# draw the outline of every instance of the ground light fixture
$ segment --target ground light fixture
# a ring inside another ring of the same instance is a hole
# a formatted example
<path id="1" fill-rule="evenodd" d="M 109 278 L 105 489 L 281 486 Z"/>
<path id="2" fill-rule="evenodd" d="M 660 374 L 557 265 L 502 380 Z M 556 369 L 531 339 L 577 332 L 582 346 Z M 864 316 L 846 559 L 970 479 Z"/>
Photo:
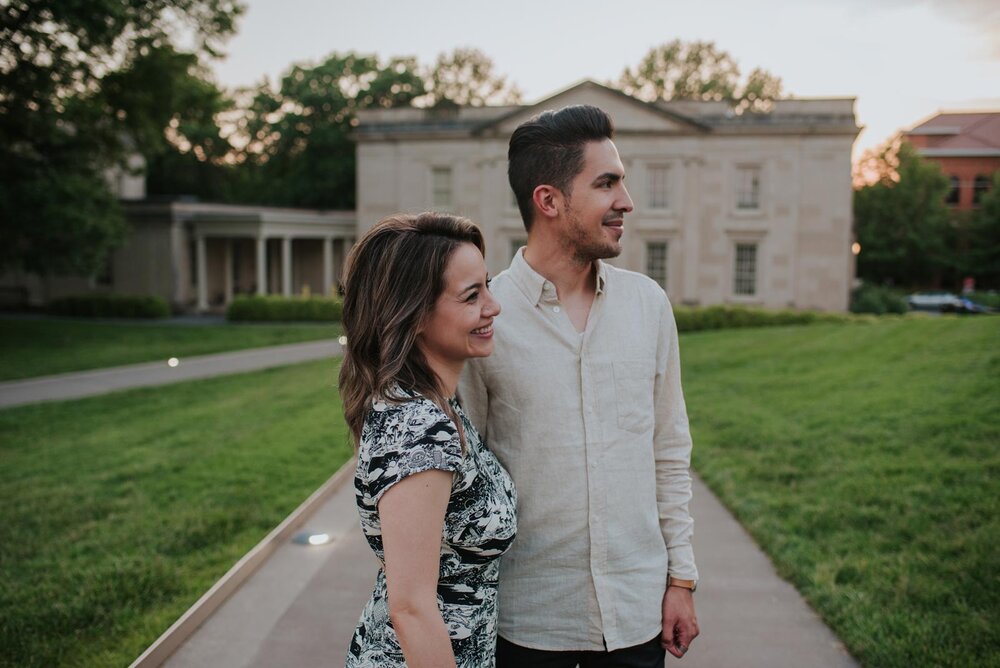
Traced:
<path id="1" fill-rule="evenodd" d="M 175 357 L 172 357 L 167 360 L 167 365 L 172 368 L 174 368 L 178 366 L 180 362 L 179 363 L 179 359 Z"/>
<path id="2" fill-rule="evenodd" d="M 347 337 L 345 336 L 340 336 L 338 339 L 338 343 L 343 346 L 347 344 Z"/>
<path id="3" fill-rule="evenodd" d="M 292 540 L 293 543 L 309 546 L 317 546 L 326 544 L 330 542 L 331 538 L 329 534 L 324 532 L 317 532 L 309 530 L 305 530 L 296 534 Z"/>

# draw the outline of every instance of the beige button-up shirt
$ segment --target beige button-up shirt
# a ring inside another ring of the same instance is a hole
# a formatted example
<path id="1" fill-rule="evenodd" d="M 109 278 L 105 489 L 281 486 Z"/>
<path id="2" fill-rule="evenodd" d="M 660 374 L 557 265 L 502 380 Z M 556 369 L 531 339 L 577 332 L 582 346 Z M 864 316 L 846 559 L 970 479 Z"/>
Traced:
<path id="1" fill-rule="evenodd" d="M 662 601 L 668 574 L 683 579 L 698 579 L 691 544 L 693 523 L 689 513 L 691 439 L 681 385 L 677 331 L 670 305 L 662 289 L 645 276 L 597 262 L 597 292 L 584 333 L 578 333 L 560 304 L 554 285 L 533 270 L 522 257 L 523 249 L 491 285 L 503 311 L 494 323 L 495 351 L 491 357 L 469 360 L 459 390 L 466 412 L 513 478 L 518 492 L 518 537 L 501 562 L 499 594 L 499 634 L 508 640 L 526 647 L 550 650 L 603 650 L 613 650 L 647 642 L 661 633 Z"/>

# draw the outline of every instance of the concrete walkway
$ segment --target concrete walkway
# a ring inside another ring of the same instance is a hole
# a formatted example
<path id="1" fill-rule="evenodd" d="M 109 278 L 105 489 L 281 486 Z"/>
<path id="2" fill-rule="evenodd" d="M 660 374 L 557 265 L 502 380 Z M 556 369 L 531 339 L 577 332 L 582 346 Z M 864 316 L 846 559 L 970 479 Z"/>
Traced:
<path id="1" fill-rule="evenodd" d="M 275 548 L 269 547 L 243 574 L 251 573 L 191 635 L 178 639 L 179 647 L 162 665 L 172 668 L 265 668 L 341 666 L 359 614 L 371 591 L 378 565 L 359 529 L 350 470 L 338 475 L 328 494 L 295 519 L 295 526 L 331 535 L 331 542 L 321 546 L 302 546 L 283 535 Z M 790 585 L 779 578 L 767 557 L 704 485 L 696 478 L 692 510 L 696 523 L 695 548 L 702 580 L 696 598 L 701 634 L 681 664 L 686 668 L 801 668 L 844 668 L 856 666 L 839 641 Z M 337 341 L 321 341 L 182 359 L 176 368 L 160 362 L 11 382 L 0 383 L 0 407 L 82 397 L 135 387 L 149 386 L 248 371 L 337 355 L 342 351 Z"/>
<path id="2" fill-rule="evenodd" d="M 336 356 L 341 353 L 341 347 L 337 340 L 322 340 L 287 345 L 250 349 L 227 353 L 180 358 L 176 367 L 170 367 L 166 360 L 97 370 L 54 375 L 24 380 L 0 383 L 0 408 L 47 401 L 67 400 L 138 387 L 153 386 L 256 370 Z"/>
<path id="3" fill-rule="evenodd" d="M 352 480 L 346 475 L 336 492 L 302 524 L 309 531 L 327 533 L 334 539 L 324 546 L 305 546 L 287 540 L 163 665 L 167 668 L 273 668 L 277 667 L 316 668 L 341 665 L 363 605 L 370 595 L 378 564 L 359 530 Z M 695 548 L 702 580 L 696 598 L 701 634 L 681 664 L 686 668 L 848 668 L 858 665 L 792 586 L 780 579 L 767 558 L 709 490 L 696 478 L 692 510 L 696 523 Z"/>

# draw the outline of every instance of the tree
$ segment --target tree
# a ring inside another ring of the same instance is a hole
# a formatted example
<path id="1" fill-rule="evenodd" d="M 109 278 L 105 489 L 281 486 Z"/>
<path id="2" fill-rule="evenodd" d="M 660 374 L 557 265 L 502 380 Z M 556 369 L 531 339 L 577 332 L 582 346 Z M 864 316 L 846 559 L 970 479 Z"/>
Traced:
<path id="1" fill-rule="evenodd" d="M 912 287 L 939 287 L 944 273 L 955 267 L 954 233 L 945 199 L 951 185 L 937 164 L 924 160 L 910 144 L 904 142 L 886 147 L 881 154 L 885 167 L 876 171 L 884 175 L 873 183 L 856 190 L 854 194 L 855 235 L 861 247 L 857 267 L 859 277 L 880 284 L 891 283 Z"/>
<path id="2" fill-rule="evenodd" d="M 127 153 L 162 144 L 163 121 L 169 118 L 178 93 L 197 77 L 192 64 L 201 55 L 217 55 L 220 42 L 232 33 L 242 8 L 236 0 L 93 0 L 87 3 L 38 0 L 8 0 L 0 10 L 0 181 L 4 185 L 0 203 L 0 269 L 23 269 L 45 275 L 63 273 L 96 273 L 124 231 L 122 216 L 103 176 L 109 167 L 123 163 Z M 196 43 L 195 54 L 180 55 L 170 47 L 180 34 Z M 150 78 L 162 84 L 165 77 L 170 83 L 167 93 L 148 84 Z"/>
<path id="3" fill-rule="evenodd" d="M 965 274 L 975 277 L 980 287 L 1000 288 L 1000 171 L 993 173 L 991 189 L 981 197 L 978 208 L 970 218 L 967 232 L 968 244 L 963 270 Z"/>
<path id="4" fill-rule="evenodd" d="M 239 158 L 248 172 L 247 189 L 241 193 L 245 200 L 269 204 L 323 208 L 353 208 L 355 201 L 355 150 L 350 135 L 357 123 L 355 113 L 362 109 L 404 106 L 425 93 L 424 83 L 417 71 L 418 67 L 414 58 L 393 58 L 383 63 L 377 57 L 349 53 L 332 55 L 317 66 L 295 65 L 283 76 L 279 90 L 275 93 L 266 82 L 254 89 L 242 92 L 243 108 L 238 124 L 240 142 L 244 145 Z"/>
<path id="5" fill-rule="evenodd" d="M 495 74 L 493 61 L 480 50 L 472 48 L 457 48 L 451 54 L 443 53 L 438 56 L 434 66 L 428 69 L 424 75 L 425 83 L 428 93 L 422 102 L 429 106 L 474 106 L 516 104 L 521 101 L 521 93 L 515 84 L 508 84 L 506 77 Z"/>
<path id="6" fill-rule="evenodd" d="M 729 102 L 737 111 L 764 111 L 782 92 L 781 80 L 761 68 L 754 69 L 745 81 L 741 81 L 739 67 L 728 52 L 718 49 L 713 42 L 696 41 L 688 43 L 676 39 L 650 50 L 634 69 L 625 69 L 615 85 L 623 91 L 640 99 L 650 101 L 679 99 Z"/>

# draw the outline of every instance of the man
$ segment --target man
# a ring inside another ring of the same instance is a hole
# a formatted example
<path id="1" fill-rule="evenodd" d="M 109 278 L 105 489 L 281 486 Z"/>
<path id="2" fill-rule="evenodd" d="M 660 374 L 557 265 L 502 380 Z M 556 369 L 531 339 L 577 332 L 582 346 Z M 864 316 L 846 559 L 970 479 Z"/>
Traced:
<path id="1" fill-rule="evenodd" d="M 612 119 L 596 107 L 576 106 L 542 114 L 517 127 L 510 140 L 508 173 L 528 235 L 527 244 L 490 286 L 504 311 L 495 322 L 495 355 L 468 363 L 460 390 L 467 411 L 514 479 L 518 493 L 518 538 L 501 563 L 497 667 L 562 666 L 663 666 L 665 651 L 682 658 L 698 631 L 692 595 L 698 577 L 690 541 L 693 524 L 689 514 L 691 441 L 681 385 L 676 325 L 664 291 L 647 277 L 607 265 L 600 260 L 620 255 L 625 215 L 634 208 L 624 183 L 625 171 L 614 143 Z"/>

